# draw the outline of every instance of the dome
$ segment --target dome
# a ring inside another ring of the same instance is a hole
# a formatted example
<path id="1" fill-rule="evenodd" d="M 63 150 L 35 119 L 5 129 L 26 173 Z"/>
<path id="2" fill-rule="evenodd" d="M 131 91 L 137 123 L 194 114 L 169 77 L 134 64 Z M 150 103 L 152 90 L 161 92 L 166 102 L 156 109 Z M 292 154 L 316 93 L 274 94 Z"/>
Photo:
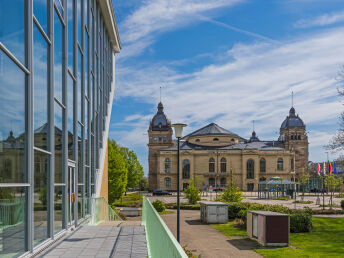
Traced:
<path id="1" fill-rule="evenodd" d="M 249 141 L 250 142 L 259 142 L 260 141 L 258 137 L 256 136 L 256 132 L 254 131 L 253 130 L 252 135 Z"/>
<path id="2" fill-rule="evenodd" d="M 163 111 L 163 104 L 160 102 L 157 107 L 158 110 L 156 114 L 153 118 L 151 122 L 151 129 L 154 131 L 169 130 L 170 128 L 170 122 L 167 118 Z"/>
<path id="3" fill-rule="evenodd" d="M 293 107 L 291 107 L 289 114 L 286 118 L 282 123 L 281 125 L 281 129 L 288 127 L 304 127 L 305 125 L 301 118 L 297 115 L 295 113 L 295 108 Z"/>

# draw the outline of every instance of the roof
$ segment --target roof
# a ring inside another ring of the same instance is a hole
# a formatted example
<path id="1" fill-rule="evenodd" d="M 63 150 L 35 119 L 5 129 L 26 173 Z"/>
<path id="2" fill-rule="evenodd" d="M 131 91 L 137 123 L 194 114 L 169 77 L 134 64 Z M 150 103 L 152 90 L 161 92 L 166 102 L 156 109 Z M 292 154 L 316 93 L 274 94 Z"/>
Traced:
<path id="1" fill-rule="evenodd" d="M 238 135 L 232 132 L 225 129 L 214 123 L 211 123 L 189 134 L 182 138 L 197 136 L 212 135 L 222 135 L 235 136 L 239 137 Z"/>
<path id="2" fill-rule="evenodd" d="M 237 144 L 224 146 L 204 146 L 193 144 L 187 141 L 183 140 L 181 141 L 180 142 L 180 150 L 256 150 L 277 151 L 282 151 L 286 150 L 282 147 L 280 147 L 280 142 L 263 141 L 255 142 L 250 142 L 244 143 L 242 142 Z M 177 150 L 177 146 L 173 146 L 165 149 L 161 149 L 161 151 L 175 151 Z"/>
<path id="3" fill-rule="evenodd" d="M 153 131 L 165 131 L 170 129 L 170 122 L 167 117 L 164 113 L 163 108 L 164 110 L 163 104 L 160 102 L 157 107 L 158 110 L 156 114 L 153 118 L 150 126 Z"/>
<path id="4" fill-rule="evenodd" d="M 282 129 L 286 127 L 304 127 L 305 125 L 301 118 L 297 115 L 296 116 L 294 107 L 291 107 L 289 114 L 290 115 L 286 117 L 286 119 L 282 122 L 281 126 L 281 130 Z"/>

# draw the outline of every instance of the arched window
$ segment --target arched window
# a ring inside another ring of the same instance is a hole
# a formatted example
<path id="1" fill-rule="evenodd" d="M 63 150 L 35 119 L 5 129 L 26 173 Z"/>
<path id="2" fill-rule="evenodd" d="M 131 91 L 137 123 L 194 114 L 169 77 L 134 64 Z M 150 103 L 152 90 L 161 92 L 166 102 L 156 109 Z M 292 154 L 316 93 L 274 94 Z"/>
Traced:
<path id="1" fill-rule="evenodd" d="M 294 134 L 291 134 L 290 137 L 291 140 L 294 140 Z"/>
<path id="2" fill-rule="evenodd" d="M 209 178 L 209 186 L 213 186 L 214 188 L 215 184 L 215 179 L 213 178 Z"/>
<path id="3" fill-rule="evenodd" d="M 298 141 L 299 140 L 301 140 L 301 135 L 299 133 L 297 136 Z"/>
<path id="4" fill-rule="evenodd" d="M 190 164 L 189 160 L 185 159 L 187 160 L 183 160 L 182 167 L 182 178 L 185 179 L 189 179 L 190 177 Z"/>
<path id="5" fill-rule="evenodd" d="M 162 140 L 162 136 L 159 136 L 159 142 L 163 141 Z"/>
<path id="6" fill-rule="evenodd" d="M 283 159 L 282 158 L 278 158 L 277 161 L 277 170 L 283 170 Z"/>
<path id="7" fill-rule="evenodd" d="M 213 141 L 219 141 L 219 139 L 218 138 L 214 138 Z"/>
<path id="8" fill-rule="evenodd" d="M 163 136 L 163 142 L 167 142 L 167 137 L 165 136 Z"/>
<path id="9" fill-rule="evenodd" d="M 221 186 L 221 187 L 225 187 L 226 185 L 226 178 L 221 178 L 220 182 Z"/>
<path id="10" fill-rule="evenodd" d="M 226 172 L 226 158 L 222 157 L 224 158 L 221 158 L 220 163 L 221 172 Z"/>
<path id="11" fill-rule="evenodd" d="M 254 161 L 250 159 L 250 160 L 247 161 L 247 179 L 254 179 Z"/>
<path id="12" fill-rule="evenodd" d="M 215 172 L 215 159 L 214 158 L 210 158 L 209 161 L 209 172 Z"/>
<path id="13" fill-rule="evenodd" d="M 266 160 L 263 158 L 261 158 L 260 161 L 260 172 L 266 172 Z"/>
<path id="14" fill-rule="evenodd" d="M 293 172 L 294 168 L 294 159 L 292 159 L 294 158 L 290 159 L 291 169 Z"/>
<path id="15" fill-rule="evenodd" d="M 167 177 L 166 179 L 165 177 L 165 184 L 166 188 L 170 188 L 171 186 L 171 178 Z"/>
<path id="16" fill-rule="evenodd" d="M 171 162 L 169 158 L 166 158 L 165 161 L 165 173 L 167 173 L 171 172 Z"/>
<path id="17" fill-rule="evenodd" d="M 195 142 L 200 142 L 200 139 L 196 139 Z"/>
<path id="18" fill-rule="evenodd" d="M 231 141 L 234 142 L 235 141 L 232 137 Z"/>

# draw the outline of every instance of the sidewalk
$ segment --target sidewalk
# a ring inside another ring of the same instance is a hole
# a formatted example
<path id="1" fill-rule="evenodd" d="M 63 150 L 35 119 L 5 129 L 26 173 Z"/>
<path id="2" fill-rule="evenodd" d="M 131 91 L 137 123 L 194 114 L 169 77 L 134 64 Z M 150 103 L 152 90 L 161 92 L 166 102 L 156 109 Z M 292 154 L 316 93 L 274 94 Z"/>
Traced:
<path id="1" fill-rule="evenodd" d="M 83 226 L 66 238 L 51 247 L 38 257 L 51 258 L 56 258 L 60 257 L 67 258 L 75 258 L 80 257 L 91 258 L 107 258 L 111 257 L 120 258 L 129 258 L 131 257 L 144 258 L 148 256 L 145 232 L 145 228 L 139 225 L 115 226 L 103 225 L 105 226 Z"/>
<path id="2" fill-rule="evenodd" d="M 238 257 L 243 258 L 249 258 L 262 257 L 250 249 L 252 249 L 252 241 L 247 241 L 244 239 L 230 239 L 218 231 L 214 228 L 200 222 L 200 210 L 181 210 L 181 245 L 184 246 L 195 255 L 199 255 L 203 258 L 207 257 L 212 258 L 214 257 L 221 258 L 229 257 L 234 258 Z M 161 216 L 175 237 L 176 235 L 176 211 L 172 214 L 166 214 Z"/>

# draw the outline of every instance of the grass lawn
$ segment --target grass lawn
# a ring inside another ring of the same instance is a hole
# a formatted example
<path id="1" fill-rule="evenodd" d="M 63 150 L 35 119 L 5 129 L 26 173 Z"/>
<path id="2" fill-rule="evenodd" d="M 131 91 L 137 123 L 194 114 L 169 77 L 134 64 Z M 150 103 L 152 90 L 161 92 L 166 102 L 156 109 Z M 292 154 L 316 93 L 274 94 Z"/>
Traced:
<path id="1" fill-rule="evenodd" d="M 344 257 L 344 218 L 313 218 L 313 232 L 309 233 L 290 233 L 290 241 L 291 247 L 281 248 L 263 248 L 253 250 L 265 257 L 314 257 Z M 246 235 L 246 231 L 244 230 L 233 227 L 233 222 L 230 222 L 225 225 L 211 225 L 227 236 L 231 236 Z"/>
<path id="2" fill-rule="evenodd" d="M 123 207 L 141 207 L 142 205 L 142 203 L 143 195 L 139 195 L 138 193 L 127 193 L 127 195 L 122 197 L 121 199 L 115 201 L 112 205 L 112 206 Z"/>
<path id="3" fill-rule="evenodd" d="M 163 211 L 158 213 L 161 215 L 167 214 L 171 214 L 175 212 L 174 211 L 166 210 Z"/>

